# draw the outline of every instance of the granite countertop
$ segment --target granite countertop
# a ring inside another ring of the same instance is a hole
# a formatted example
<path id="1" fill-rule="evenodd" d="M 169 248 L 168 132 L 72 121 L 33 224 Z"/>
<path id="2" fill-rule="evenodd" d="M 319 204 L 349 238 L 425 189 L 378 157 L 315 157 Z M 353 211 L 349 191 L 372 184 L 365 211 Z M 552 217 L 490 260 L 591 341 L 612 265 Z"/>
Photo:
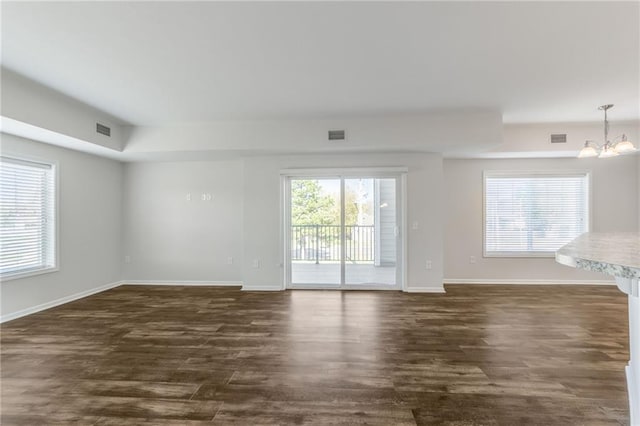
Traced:
<path id="1" fill-rule="evenodd" d="M 556 261 L 562 264 L 591 271 L 600 272 L 618 277 L 640 279 L 640 233 L 636 232 L 628 233 L 585 233 L 564 246 L 556 252 Z"/>

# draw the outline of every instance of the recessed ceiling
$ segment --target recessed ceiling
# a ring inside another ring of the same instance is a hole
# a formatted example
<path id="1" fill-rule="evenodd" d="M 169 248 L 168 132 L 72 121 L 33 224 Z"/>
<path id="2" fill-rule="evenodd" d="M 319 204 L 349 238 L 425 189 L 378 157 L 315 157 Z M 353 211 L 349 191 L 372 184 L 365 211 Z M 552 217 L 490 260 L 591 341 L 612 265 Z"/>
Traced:
<path id="1" fill-rule="evenodd" d="M 394 2 L 302 3 L 138 2 L 2 2 L 2 65 L 131 123 L 144 125 L 221 120 L 343 116 L 490 108 L 501 110 L 506 123 L 601 120 L 598 104 L 615 103 L 611 119 L 640 119 L 639 3 L 635 2 L 477 2 Z"/>

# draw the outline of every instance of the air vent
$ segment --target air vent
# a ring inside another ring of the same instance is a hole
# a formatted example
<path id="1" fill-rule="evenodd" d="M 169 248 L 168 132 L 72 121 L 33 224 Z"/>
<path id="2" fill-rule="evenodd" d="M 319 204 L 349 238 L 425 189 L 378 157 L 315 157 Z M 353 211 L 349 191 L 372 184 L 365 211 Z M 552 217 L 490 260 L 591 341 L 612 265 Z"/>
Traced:
<path id="1" fill-rule="evenodd" d="M 567 135 L 565 134 L 551 134 L 550 137 L 550 142 L 553 143 L 566 143 L 567 141 Z"/>
<path id="2" fill-rule="evenodd" d="M 99 123 L 96 123 L 96 132 L 110 137 L 110 128 L 107 126 L 103 125 Z"/>
<path id="3" fill-rule="evenodd" d="M 331 140 L 345 140 L 345 131 L 343 130 L 329 130 L 328 133 L 328 139 Z"/>

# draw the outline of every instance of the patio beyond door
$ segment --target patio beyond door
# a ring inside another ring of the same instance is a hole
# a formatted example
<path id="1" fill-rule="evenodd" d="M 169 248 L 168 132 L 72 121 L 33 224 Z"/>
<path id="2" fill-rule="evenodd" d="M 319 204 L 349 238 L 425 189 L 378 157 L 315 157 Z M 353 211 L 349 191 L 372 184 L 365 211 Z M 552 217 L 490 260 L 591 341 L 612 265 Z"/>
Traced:
<path id="1" fill-rule="evenodd" d="M 401 179 L 395 176 L 381 177 L 342 176 L 338 177 L 288 177 L 286 186 L 288 214 L 287 241 L 287 262 L 288 272 L 287 287 L 292 288 L 388 289 L 400 289 L 401 279 L 400 257 L 402 250 L 400 230 L 400 208 L 399 198 Z"/>

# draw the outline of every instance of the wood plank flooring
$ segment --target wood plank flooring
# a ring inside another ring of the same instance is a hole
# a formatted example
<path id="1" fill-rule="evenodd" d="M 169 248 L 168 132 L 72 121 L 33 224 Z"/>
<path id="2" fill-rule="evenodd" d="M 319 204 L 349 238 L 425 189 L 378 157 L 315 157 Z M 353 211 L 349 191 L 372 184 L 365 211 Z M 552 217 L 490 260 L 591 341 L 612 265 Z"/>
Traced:
<path id="1" fill-rule="evenodd" d="M 379 425 L 525 425 L 620 425 L 629 424 L 624 367 L 629 357 L 626 297 L 614 287 L 564 286 L 459 286 L 447 286 L 447 294 L 409 294 L 394 292 L 295 291 L 255 293 L 241 292 L 238 288 L 125 286 L 1 325 L 1 424 L 189 425 L 356 424 Z"/>

